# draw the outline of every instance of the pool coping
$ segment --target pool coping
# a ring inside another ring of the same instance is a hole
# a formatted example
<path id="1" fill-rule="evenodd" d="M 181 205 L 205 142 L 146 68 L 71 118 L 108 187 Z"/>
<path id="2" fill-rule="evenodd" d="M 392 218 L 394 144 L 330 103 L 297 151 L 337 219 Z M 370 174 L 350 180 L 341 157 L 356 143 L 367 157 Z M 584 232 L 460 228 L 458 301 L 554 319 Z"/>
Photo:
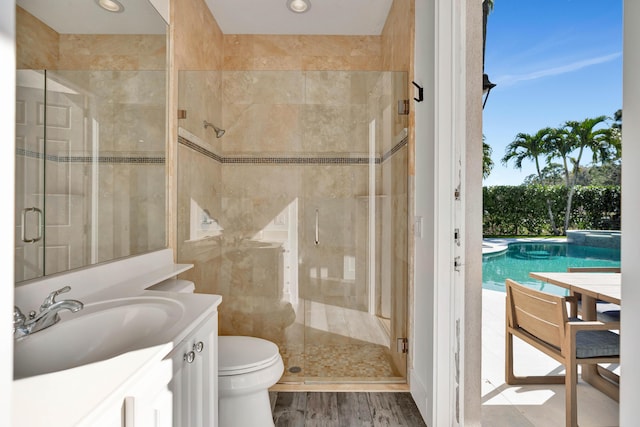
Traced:
<path id="1" fill-rule="evenodd" d="M 485 255 L 496 254 L 504 252 L 508 249 L 509 243 L 518 242 L 541 243 L 549 242 L 558 243 L 558 242 L 562 243 L 567 241 L 565 237 L 559 238 L 537 238 L 533 237 L 531 238 L 483 238 L 482 247 L 482 254 Z"/>

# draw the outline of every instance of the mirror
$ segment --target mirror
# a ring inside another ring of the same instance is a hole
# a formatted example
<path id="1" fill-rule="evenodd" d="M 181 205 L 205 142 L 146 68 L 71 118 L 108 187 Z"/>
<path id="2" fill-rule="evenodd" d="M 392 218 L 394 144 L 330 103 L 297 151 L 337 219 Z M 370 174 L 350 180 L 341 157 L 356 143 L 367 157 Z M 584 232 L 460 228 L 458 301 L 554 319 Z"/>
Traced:
<path id="1" fill-rule="evenodd" d="M 17 283 L 93 264 L 166 248 L 165 204 L 166 196 L 165 161 L 167 126 L 167 24 L 149 0 L 132 0 L 122 3 L 124 10 L 113 13 L 99 7 L 102 1 L 70 0 L 55 3 L 48 0 L 17 0 L 16 21 L 17 62 L 16 95 L 16 122 L 15 279 Z"/>

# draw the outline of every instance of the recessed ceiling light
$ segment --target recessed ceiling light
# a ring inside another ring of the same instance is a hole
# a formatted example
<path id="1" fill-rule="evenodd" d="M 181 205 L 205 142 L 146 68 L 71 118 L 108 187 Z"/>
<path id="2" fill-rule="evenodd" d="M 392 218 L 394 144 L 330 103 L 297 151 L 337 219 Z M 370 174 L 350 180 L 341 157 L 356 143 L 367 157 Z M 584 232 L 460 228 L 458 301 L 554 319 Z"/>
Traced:
<path id="1" fill-rule="evenodd" d="M 311 5 L 310 0 L 288 0 L 287 2 L 287 6 L 292 12 L 299 13 L 303 13 L 307 11 L 311 8 Z"/>
<path id="2" fill-rule="evenodd" d="M 96 3 L 102 8 L 110 12 L 118 13 L 124 11 L 124 7 L 119 1 L 115 0 L 96 0 Z"/>

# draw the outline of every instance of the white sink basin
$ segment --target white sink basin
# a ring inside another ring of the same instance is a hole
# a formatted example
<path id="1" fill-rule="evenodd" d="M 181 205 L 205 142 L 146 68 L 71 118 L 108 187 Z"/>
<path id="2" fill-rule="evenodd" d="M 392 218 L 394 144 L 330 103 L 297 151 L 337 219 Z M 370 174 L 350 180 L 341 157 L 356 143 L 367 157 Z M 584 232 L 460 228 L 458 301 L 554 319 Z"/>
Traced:
<path id="1" fill-rule="evenodd" d="M 123 353 L 168 342 L 177 334 L 177 325 L 185 312 L 183 304 L 178 301 L 161 297 L 132 297 L 85 305 L 84 309 L 76 313 L 60 312 L 62 320 L 49 328 L 32 334 L 14 342 L 14 379 L 18 379 L 67 369 L 107 359 Z"/>

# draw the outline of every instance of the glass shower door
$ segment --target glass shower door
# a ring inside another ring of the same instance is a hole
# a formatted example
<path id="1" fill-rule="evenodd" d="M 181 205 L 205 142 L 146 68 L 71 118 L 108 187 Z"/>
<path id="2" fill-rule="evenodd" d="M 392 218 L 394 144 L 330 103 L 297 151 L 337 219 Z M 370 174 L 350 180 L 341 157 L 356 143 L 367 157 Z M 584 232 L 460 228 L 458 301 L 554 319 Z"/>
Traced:
<path id="1" fill-rule="evenodd" d="M 15 237 L 16 246 L 15 253 L 15 281 L 21 281 L 41 277 L 44 273 L 44 200 L 45 168 L 44 157 L 45 123 L 44 119 L 45 93 L 45 71 L 18 70 L 16 77 L 16 185 L 15 222 L 16 226 Z"/>
<path id="2" fill-rule="evenodd" d="M 364 197 L 345 194 L 339 197 L 307 198 L 304 204 L 305 213 L 301 252 L 302 265 L 300 271 L 300 277 L 305 316 L 305 382 L 334 382 L 373 381 L 377 378 L 397 377 L 397 373 L 390 369 L 388 354 L 389 350 L 389 340 L 382 327 L 371 298 L 376 292 L 370 288 L 370 267 L 377 270 L 379 265 L 370 263 L 370 250 L 375 251 L 375 246 L 370 246 L 368 221 L 369 213 L 368 200 Z M 347 173 L 357 175 L 359 167 L 349 166 Z M 325 184 L 321 180 L 316 183 L 316 191 L 321 190 Z"/>
<path id="3" fill-rule="evenodd" d="M 32 279 L 86 265 L 88 256 L 87 213 L 91 207 L 87 203 L 87 182 L 91 181 L 91 170 L 86 169 L 84 160 L 92 158 L 85 146 L 89 130 L 86 120 L 87 97 L 79 91 L 58 72 L 38 70 L 17 70 L 16 103 L 16 201 L 15 205 L 16 225 L 15 241 L 16 245 L 15 258 L 16 282 Z M 69 77 L 77 77 L 72 72 Z"/>
<path id="4" fill-rule="evenodd" d="M 406 97 L 406 73 L 376 72 L 311 72 L 306 72 L 307 94 L 302 121 L 302 146 L 307 150 L 315 150 L 316 162 L 305 166 L 301 201 L 300 256 L 299 281 L 305 316 L 304 359 L 304 379 L 305 383 L 366 382 L 406 382 L 406 358 L 402 343 L 407 334 L 407 267 L 407 116 L 397 107 Z"/>
<path id="5" fill-rule="evenodd" d="M 47 71 L 46 111 L 45 174 L 45 238 L 45 275 L 53 274 L 90 264 L 89 248 L 91 224 L 90 219 L 91 206 L 90 185 L 95 177 L 91 144 L 92 136 L 90 117 L 90 96 L 79 86 L 89 73 L 85 71 Z"/>
<path id="6" fill-rule="evenodd" d="M 309 168 L 308 175 L 313 177 L 313 192 L 324 193 L 324 197 L 307 197 L 301 201 L 300 254 L 299 279 L 301 300 L 304 305 L 304 382 L 309 383 L 370 382 L 400 383 L 406 381 L 406 357 L 398 340 L 407 336 L 406 325 L 407 286 L 406 281 L 406 199 L 392 194 L 369 194 L 367 178 L 371 166 L 378 182 L 381 178 L 380 165 L 345 165 L 323 166 L 325 174 Z M 342 186 L 342 194 L 327 195 L 324 190 L 335 187 L 336 182 L 348 182 L 353 185 Z M 401 153 L 396 161 L 400 163 L 405 156 Z"/>

